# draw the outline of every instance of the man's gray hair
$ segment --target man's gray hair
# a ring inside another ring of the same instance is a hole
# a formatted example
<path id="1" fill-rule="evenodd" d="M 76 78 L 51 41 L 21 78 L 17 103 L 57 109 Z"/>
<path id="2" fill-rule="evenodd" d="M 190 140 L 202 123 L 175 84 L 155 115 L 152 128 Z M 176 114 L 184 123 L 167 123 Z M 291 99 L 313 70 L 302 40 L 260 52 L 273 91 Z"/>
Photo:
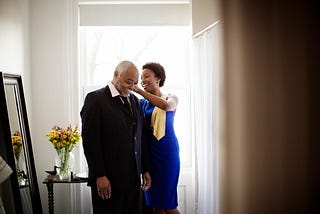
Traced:
<path id="1" fill-rule="evenodd" d="M 138 70 L 136 66 L 133 62 L 126 60 L 122 61 L 117 65 L 117 66 L 115 70 L 115 72 L 119 72 L 119 74 L 120 74 L 126 71 L 131 67 L 133 67 Z"/>

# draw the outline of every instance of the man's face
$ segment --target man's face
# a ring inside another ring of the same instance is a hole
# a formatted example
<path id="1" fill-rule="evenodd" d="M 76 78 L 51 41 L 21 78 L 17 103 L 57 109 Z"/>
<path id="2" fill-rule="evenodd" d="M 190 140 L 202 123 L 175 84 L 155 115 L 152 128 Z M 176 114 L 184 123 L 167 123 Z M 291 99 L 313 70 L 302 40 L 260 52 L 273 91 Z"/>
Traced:
<path id="1" fill-rule="evenodd" d="M 114 84 L 116 88 L 119 92 L 121 96 L 129 96 L 130 92 L 133 90 L 134 86 L 138 84 L 139 73 L 138 72 L 134 67 L 128 67 L 130 68 L 126 71 L 121 73 L 117 72 L 115 77 L 115 81 Z"/>

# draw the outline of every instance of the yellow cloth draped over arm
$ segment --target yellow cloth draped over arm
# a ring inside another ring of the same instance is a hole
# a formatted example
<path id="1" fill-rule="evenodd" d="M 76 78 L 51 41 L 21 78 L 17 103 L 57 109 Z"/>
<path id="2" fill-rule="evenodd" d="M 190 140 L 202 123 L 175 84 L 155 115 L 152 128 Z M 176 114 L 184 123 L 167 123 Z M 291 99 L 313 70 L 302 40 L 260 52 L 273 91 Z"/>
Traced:
<path id="1" fill-rule="evenodd" d="M 153 134 L 156 138 L 158 141 L 165 135 L 166 119 L 166 111 L 159 108 L 155 106 L 155 107 L 152 113 L 151 120 L 151 128 L 153 128 Z M 162 95 L 161 97 L 162 99 L 166 99 L 166 95 Z"/>

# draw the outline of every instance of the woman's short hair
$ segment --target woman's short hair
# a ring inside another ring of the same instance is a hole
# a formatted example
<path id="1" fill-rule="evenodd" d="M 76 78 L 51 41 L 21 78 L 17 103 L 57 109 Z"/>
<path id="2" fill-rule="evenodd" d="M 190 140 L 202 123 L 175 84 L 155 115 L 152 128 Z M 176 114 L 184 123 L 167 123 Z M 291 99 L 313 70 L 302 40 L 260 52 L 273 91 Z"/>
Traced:
<path id="1" fill-rule="evenodd" d="M 159 87 L 162 87 L 164 84 L 166 77 L 165 71 L 163 67 L 163 66 L 158 63 L 154 62 L 149 62 L 142 66 L 142 69 L 149 69 L 153 71 L 156 77 L 159 77 L 160 79 L 159 83 Z"/>

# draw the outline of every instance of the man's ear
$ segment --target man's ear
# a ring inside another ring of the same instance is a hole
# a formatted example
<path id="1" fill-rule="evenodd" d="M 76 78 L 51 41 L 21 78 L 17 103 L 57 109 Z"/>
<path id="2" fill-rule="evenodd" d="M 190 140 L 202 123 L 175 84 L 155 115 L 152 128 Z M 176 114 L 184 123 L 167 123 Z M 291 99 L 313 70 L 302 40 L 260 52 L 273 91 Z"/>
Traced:
<path id="1" fill-rule="evenodd" d="M 114 78 L 117 78 L 119 74 L 118 70 L 117 72 L 116 70 L 114 73 Z"/>

